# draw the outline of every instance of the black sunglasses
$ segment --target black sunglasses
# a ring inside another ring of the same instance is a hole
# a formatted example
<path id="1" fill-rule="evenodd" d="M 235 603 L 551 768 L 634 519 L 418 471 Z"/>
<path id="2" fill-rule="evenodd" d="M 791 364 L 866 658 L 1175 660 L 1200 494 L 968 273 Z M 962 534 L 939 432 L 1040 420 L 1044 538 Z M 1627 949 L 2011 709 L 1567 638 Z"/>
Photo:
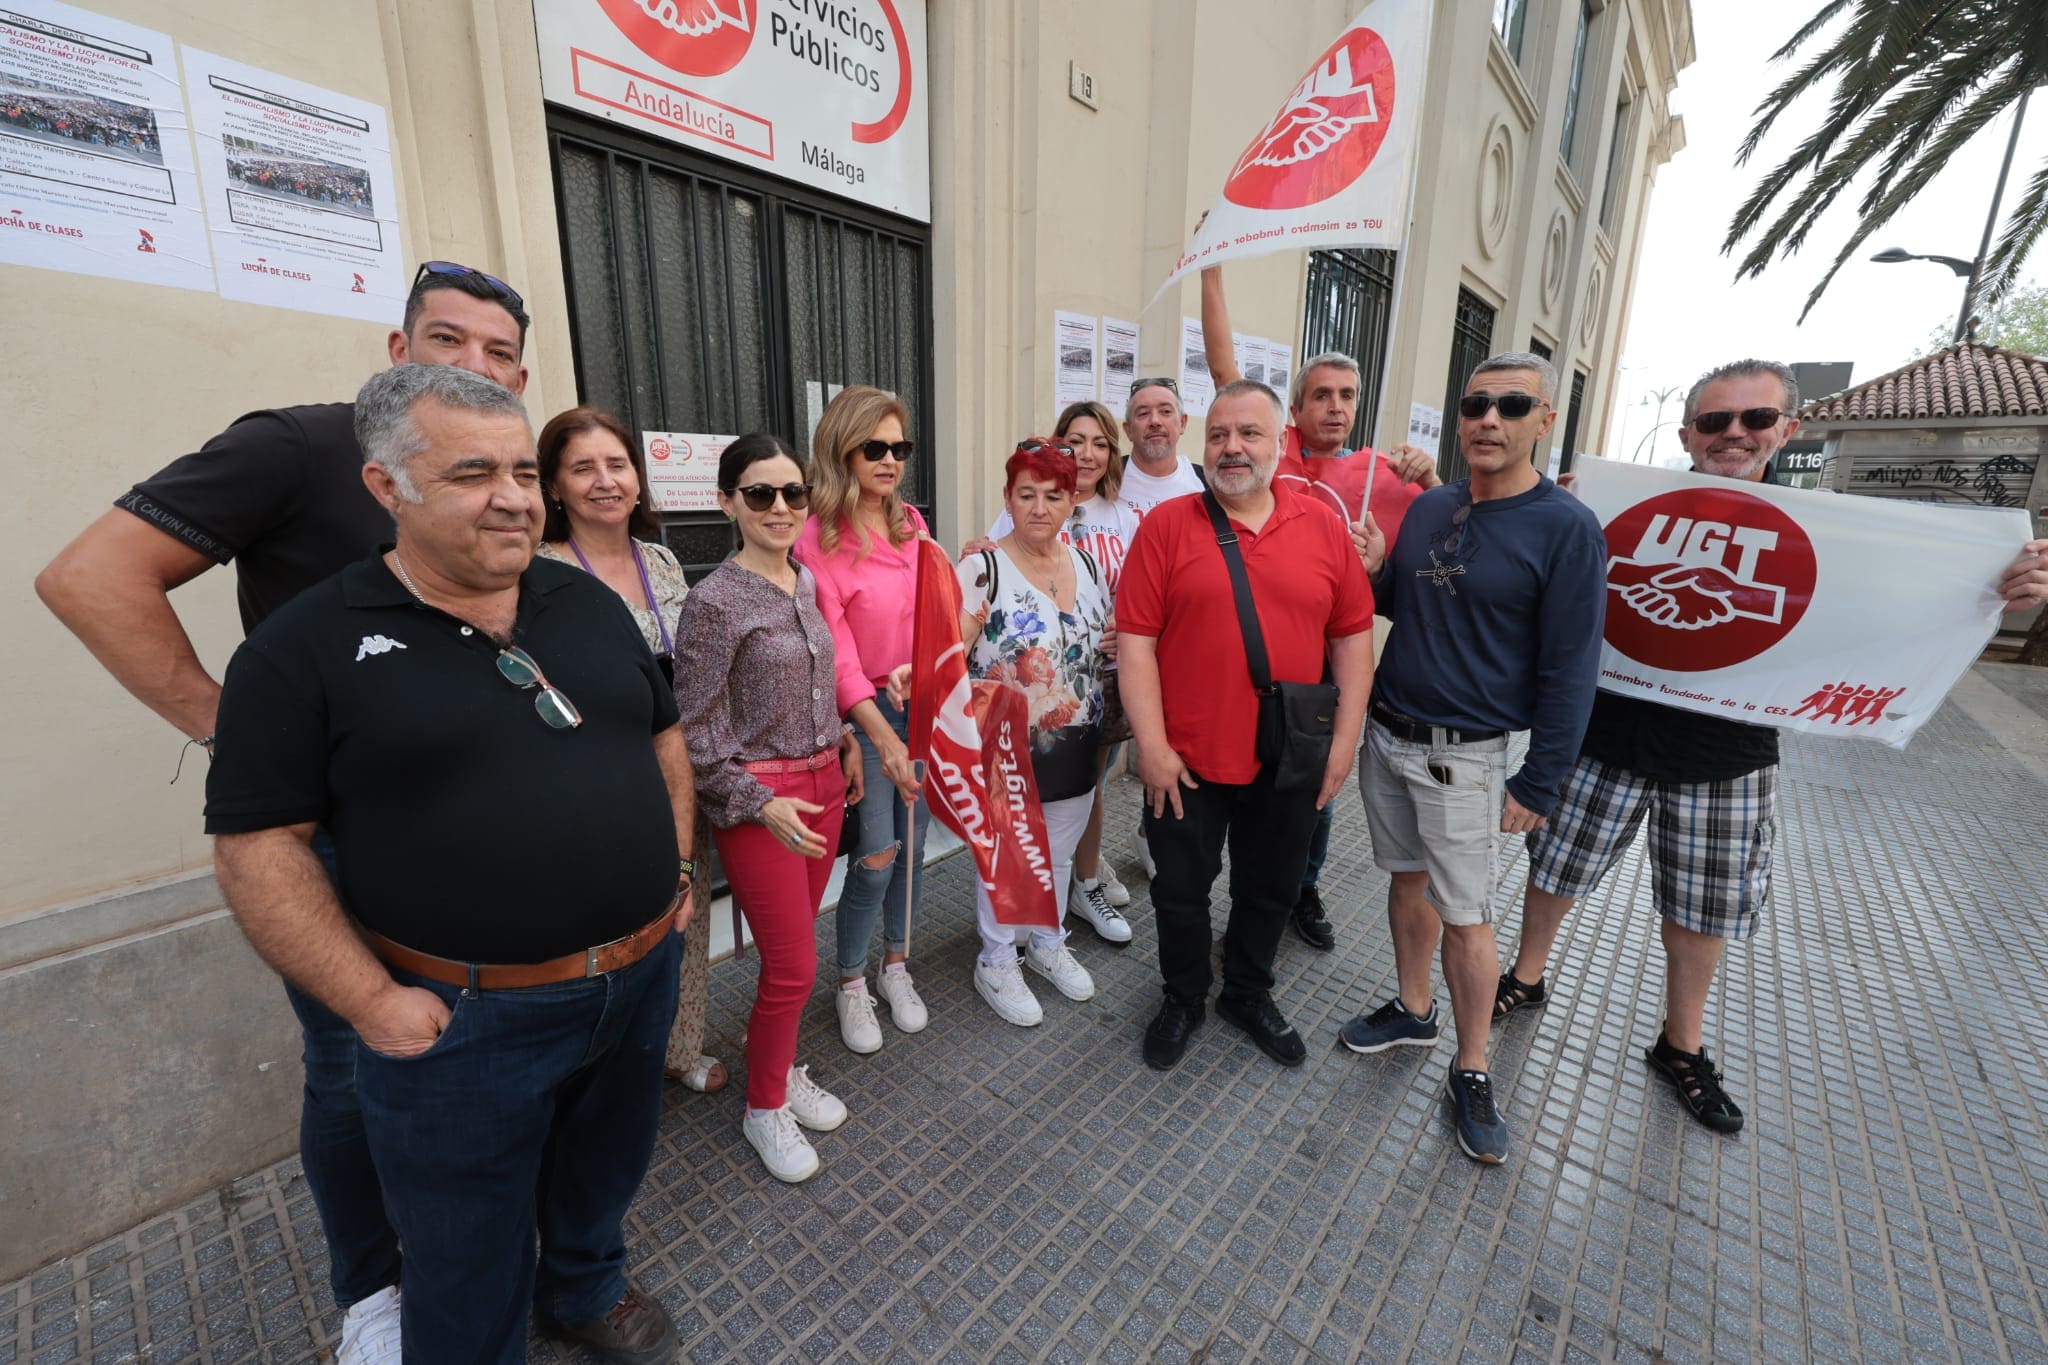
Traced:
<path id="1" fill-rule="evenodd" d="M 1129 391 L 1133 395 L 1146 388 L 1153 387 L 1163 387 L 1178 396 L 1180 391 L 1176 378 L 1162 376 L 1134 380 Z"/>
<path id="2" fill-rule="evenodd" d="M 891 443 L 874 439 L 865 442 L 855 448 L 869 463 L 878 463 L 886 457 L 893 455 L 898 462 L 905 463 L 914 455 L 916 447 L 915 442 L 907 439 Z"/>
<path id="3" fill-rule="evenodd" d="M 1063 441 L 1038 438 L 1030 438 L 1016 446 L 1016 453 L 1025 454 L 1035 453 L 1041 450 L 1050 450 L 1069 459 L 1073 459 L 1075 455 L 1074 447 Z"/>
<path id="4" fill-rule="evenodd" d="M 516 646 L 510 646 L 501 650 L 496 659 L 497 670 L 510 682 L 522 689 L 537 687 L 541 689 L 535 699 L 536 710 L 544 721 L 553 729 L 570 729 L 581 725 L 583 721 L 579 711 L 566 695 L 549 683 L 539 666 L 524 650 Z"/>
<path id="5" fill-rule="evenodd" d="M 797 483 L 774 485 L 762 483 L 726 490 L 729 495 L 735 493 L 742 498 L 748 508 L 757 512 L 767 512 L 773 507 L 778 495 L 789 510 L 795 511 L 807 509 L 812 489 L 810 485 Z"/>
<path id="6" fill-rule="evenodd" d="M 1754 432 L 1770 429 L 1786 415 L 1783 410 L 1772 407 L 1760 407 L 1743 410 L 1739 413 L 1724 410 L 1698 413 L 1689 422 L 1701 435 L 1712 435 L 1725 431 L 1738 417 L 1746 430 Z"/>
<path id="7" fill-rule="evenodd" d="M 1544 400 L 1528 394 L 1511 392 L 1503 394 L 1470 394 L 1462 396 L 1458 402 L 1459 415 L 1469 420 L 1480 420 L 1492 408 L 1497 406 L 1503 420 L 1515 420 L 1526 416 L 1539 404 L 1545 405 Z"/>
<path id="8" fill-rule="evenodd" d="M 523 308 L 523 298 L 512 286 L 494 276 L 459 263 L 441 260 L 422 262 L 417 271 L 411 286 L 416 289 L 421 279 L 430 274 L 440 276 L 471 276 L 481 279 L 495 290 L 515 308 Z"/>
<path id="9" fill-rule="evenodd" d="M 1446 553 L 1452 555 L 1458 554 L 1464 542 L 1467 524 L 1472 510 L 1472 504 L 1469 498 L 1461 502 L 1453 514 L 1450 523 L 1452 534 L 1447 538 L 1444 547 Z"/>

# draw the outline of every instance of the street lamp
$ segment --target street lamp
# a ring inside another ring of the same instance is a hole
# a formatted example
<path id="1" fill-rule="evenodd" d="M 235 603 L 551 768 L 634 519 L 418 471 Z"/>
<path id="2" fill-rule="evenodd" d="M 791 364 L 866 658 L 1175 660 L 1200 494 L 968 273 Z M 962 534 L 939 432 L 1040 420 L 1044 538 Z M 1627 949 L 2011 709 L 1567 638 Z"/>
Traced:
<path id="1" fill-rule="evenodd" d="M 2031 93 L 2024 90 L 2017 105 L 2015 120 L 1995 186 L 1978 253 L 1972 262 L 1949 256 L 1910 253 L 1898 248 L 1890 248 L 1869 257 L 1874 262 L 1893 263 L 1917 260 L 1931 261 L 1946 265 L 1957 275 L 1966 278 L 1967 282 L 1951 344 L 1961 344 L 1968 335 L 1970 319 L 1985 259 L 1988 254 L 1997 222 L 2001 202 Z"/>
<path id="2" fill-rule="evenodd" d="M 1648 390 L 1639 401 L 1639 405 L 1648 406 L 1653 395 L 1656 399 L 1657 411 L 1657 420 L 1650 430 L 1641 438 L 1631 455 L 1631 463 L 1637 462 L 1645 443 L 1666 424 L 1662 418 L 1663 409 L 1670 398 L 1682 392 L 1682 386 L 1674 386 L 1660 390 Z"/>

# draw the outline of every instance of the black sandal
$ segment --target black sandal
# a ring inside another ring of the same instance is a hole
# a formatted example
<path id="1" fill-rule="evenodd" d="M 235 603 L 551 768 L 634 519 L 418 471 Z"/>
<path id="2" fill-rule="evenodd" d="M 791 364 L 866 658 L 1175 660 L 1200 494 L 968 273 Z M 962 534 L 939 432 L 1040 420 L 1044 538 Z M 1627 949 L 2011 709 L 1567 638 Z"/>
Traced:
<path id="1" fill-rule="evenodd" d="M 1645 1051 L 1645 1059 L 1672 1083 L 1686 1107 L 1695 1119 L 1716 1132 L 1733 1133 L 1740 1130 L 1744 1122 L 1743 1112 L 1722 1087 L 1718 1070 L 1711 1061 L 1704 1046 L 1695 1054 L 1677 1050 L 1661 1032 L 1656 1044 Z"/>
<path id="2" fill-rule="evenodd" d="M 1532 984 L 1522 982 L 1510 972 L 1501 975 L 1498 982 L 1492 1017 L 1496 1023 L 1521 1009 L 1541 1007 L 1549 1003 L 1545 977 Z"/>

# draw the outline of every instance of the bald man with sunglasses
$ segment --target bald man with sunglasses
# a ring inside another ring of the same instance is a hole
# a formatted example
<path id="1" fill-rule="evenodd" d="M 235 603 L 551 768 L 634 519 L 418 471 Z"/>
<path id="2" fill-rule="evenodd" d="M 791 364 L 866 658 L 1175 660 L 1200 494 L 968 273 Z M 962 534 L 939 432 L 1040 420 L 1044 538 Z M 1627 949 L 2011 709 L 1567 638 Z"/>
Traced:
<path id="1" fill-rule="evenodd" d="M 1597 695 L 1577 762 L 1548 824 L 1529 836 L 1531 871 L 1525 892 L 1523 930 L 1515 965 L 1499 978 L 1493 1020 L 1547 1004 L 1546 960 L 1575 899 L 1591 893 L 1630 846 L 1646 814 L 1652 816 L 1649 852 L 1667 967 L 1665 1024 L 1645 1060 L 1671 1083 L 1690 1115 L 1714 1132 L 1736 1133 L 1746 1121 L 1742 1109 L 1727 1093 L 1703 1040 L 1705 1006 L 1726 942 L 1753 936 L 1770 892 L 1776 826 L 1778 731 L 1603 691 Z M 1696 473 L 1752 482 L 1765 481 L 1775 455 L 1799 429 L 1797 380 L 1789 367 L 1774 361 L 1747 358 L 1716 368 L 1700 378 L 1687 395 L 1679 437 Z M 2001 585 L 2011 611 L 2048 600 L 2048 541 L 2028 542 Z"/>

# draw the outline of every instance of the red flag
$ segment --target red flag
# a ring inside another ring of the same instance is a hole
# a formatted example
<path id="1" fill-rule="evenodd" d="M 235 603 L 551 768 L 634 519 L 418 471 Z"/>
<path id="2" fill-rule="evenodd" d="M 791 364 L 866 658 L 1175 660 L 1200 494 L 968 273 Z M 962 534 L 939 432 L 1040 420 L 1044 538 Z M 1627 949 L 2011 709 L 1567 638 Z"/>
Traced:
<path id="1" fill-rule="evenodd" d="M 967 843 L 999 924 L 1057 929 L 1059 918 L 1049 846 L 1029 754 L 1029 703 L 1022 689 L 968 677 L 965 650 L 960 638 L 961 597 L 953 566 L 937 543 L 920 539 L 913 641 L 910 756 L 926 763 L 924 795 L 931 813 Z"/>

